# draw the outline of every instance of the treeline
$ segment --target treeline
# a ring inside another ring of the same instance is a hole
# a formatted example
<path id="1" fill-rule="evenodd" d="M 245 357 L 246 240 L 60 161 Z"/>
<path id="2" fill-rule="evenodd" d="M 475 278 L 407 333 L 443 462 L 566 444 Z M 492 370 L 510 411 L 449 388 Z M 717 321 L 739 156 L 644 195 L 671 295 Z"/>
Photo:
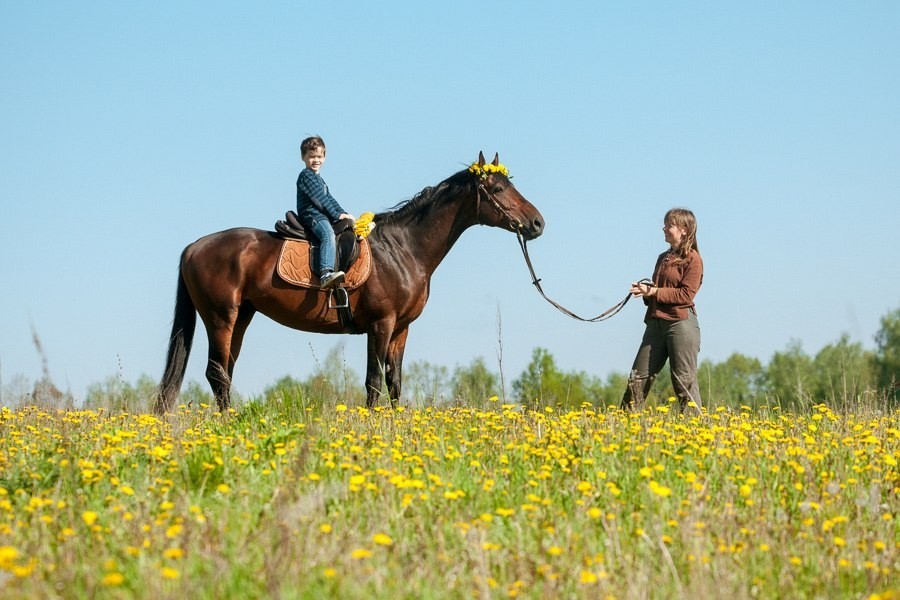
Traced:
<path id="1" fill-rule="evenodd" d="M 783 351 L 775 353 L 765 366 L 759 359 L 735 353 L 722 362 L 702 361 L 698 371 L 702 397 L 707 406 L 748 406 L 777 405 L 787 409 L 798 409 L 820 403 L 850 409 L 861 404 L 883 406 L 888 410 L 900 407 L 897 384 L 900 371 L 900 312 L 900 308 L 884 316 L 875 339 L 875 351 L 867 350 L 844 335 L 836 342 L 826 346 L 813 356 L 806 354 L 799 342 L 793 342 Z M 565 371 L 547 349 L 536 348 L 526 369 L 509 383 L 480 357 L 453 369 L 424 362 L 415 362 L 405 367 L 403 377 L 403 402 L 415 406 L 485 403 L 492 401 L 577 408 L 586 403 L 596 406 L 619 405 L 627 380 L 627 373 L 613 373 L 602 379 L 582 371 Z M 348 371 L 337 349 L 332 351 L 314 374 L 304 380 L 286 377 L 264 390 L 266 400 L 288 396 L 331 398 L 347 403 L 361 402 L 364 393 L 356 375 Z M 667 366 L 657 379 L 648 402 L 664 401 L 674 395 Z"/>
<path id="2" fill-rule="evenodd" d="M 836 407 L 851 408 L 860 404 L 881 405 L 888 409 L 900 408 L 897 385 L 900 373 L 900 312 L 900 308 L 884 316 L 875 339 L 875 351 L 867 350 L 844 335 L 836 342 L 826 346 L 813 356 L 806 354 L 799 342 L 793 342 L 783 351 L 775 353 L 765 366 L 759 359 L 735 353 L 722 362 L 702 361 L 698 371 L 701 393 L 707 406 L 748 406 L 777 405 L 783 408 L 798 409 L 821 402 Z M 596 406 L 619 405 L 627 380 L 627 373 L 613 373 L 602 379 L 582 371 L 567 371 L 561 368 L 548 350 L 537 347 L 527 368 L 514 380 L 507 382 L 480 357 L 451 371 L 446 367 L 417 361 L 405 367 L 403 377 L 403 399 L 406 404 L 422 406 L 493 401 L 578 408 L 586 403 Z M 263 395 L 270 399 L 288 394 L 320 395 L 357 403 L 364 394 L 355 375 L 347 371 L 337 351 L 332 351 L 316 373 L 303 380 L 286 377 L 267 389 Z M 667 366 L 657 379 L 648 402 L 663 401 L 674 395 Z"/>
<path id="3" fill-rule="evenodd" d="M 900 408 L 897 389 L 900 381 L 900 308 L 884 316 L 875 338 L 875 350 L 867 350 L 844 335 L 812 356 L 805 353 L 799 341 L 790 343 L 784 351 L 776 352 L 766 364 L 755 358 L 735 353 L 722 362 L 702 361 L 697 372 L 704 404 L 707 408 L 774 405 L 794 410 L 821 403 L 848 410 L 863 404 L 892 410 Z M 565 371 L 546 348 L 535 348 L 527 368 L 510 382 L 500 372 L 492 370 L 481 356 L 452 370 L 425 362 L 414 362 L 403 367 L 403 403 L 409 406 L 508 403 L 576 409 L 586 403 L 597 407 L 619 404 L 627 382 L 627 373 L 614 373 L 602 378 L 580 371 Z M 363 404 L 365 396 L 361 377 L 346 366 L 340 345 L 332 350 L 307 379 L 286 376 L 265 389 L 261 398 L 236 398 L 237 402 L 298 400 L 309 405 Z M 143 374 L 134 385 L 114 376 L 90 386 L 81 406 L 135 412 L 149 411 L 155 395 L 157 381 Z M 36 383 L 31 391 L 12 391 L 5 385 L 1 404 L 11 407 L 34 402 L 49 407 L 74 408 L 77 404 L 70 394 L 62 393 L 46 378 Z M 197 407 L 216 404 L 206 384 L 190 381 L 182 392 L 178 403 Z M 674 395 L 667 366 L 657 378 L 647 402 L 665 402 Z"/>

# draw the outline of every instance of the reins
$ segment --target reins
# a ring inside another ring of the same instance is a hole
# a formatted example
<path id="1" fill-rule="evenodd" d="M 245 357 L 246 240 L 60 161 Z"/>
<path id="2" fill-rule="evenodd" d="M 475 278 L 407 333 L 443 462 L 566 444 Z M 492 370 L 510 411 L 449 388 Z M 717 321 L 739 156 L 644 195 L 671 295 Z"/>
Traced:
<path id="1" fill-rule="evenodd" d="M 584 318 L 574 313 L 547 296 L 540 283 L 541 280 L 536 276 L 527 248 L 526 242 L 520 231 L 517 231 L 517 237 L 532 279 L 533 284 L 541 296 L 548 302 L 564 314 L 579 321 L 588 322 L 600 322 L 608 319 L 612 317 L 622 310 L 632 296 L 630 291 L 621 301 L 597 316 L 590 318 Z M 649 279 L 644 278 L 637 282 L 643 284 L 653 284 Z"/>
<path id="2" fill-rule="evenodd" d="M 584 322 L 599 322 L 609 319 L 622 310 L 632 296 L 630 291 L 621 301 L 602 313 L 592 318 L 585 318 L 578 315 L 547 296 L 540 283 L 541 280 L 537 277 L 527 249 L 527 243 L 521 232 L 522 226 L 492 195 L 483 184 L 479 184 L 476 194 L 476 203 L 480 206 L 481 192 L 485 194 L 499 213 L 506 217 L 515 228 L 516 234 L 532 279 L 532 283 L 543 298 L 562 313 L 574 319 Z M 651 280 L 646 278 L 639 280 L 639 284 L 652 284 Z M 476 215 L 480 208 L 476 205 Z"/>

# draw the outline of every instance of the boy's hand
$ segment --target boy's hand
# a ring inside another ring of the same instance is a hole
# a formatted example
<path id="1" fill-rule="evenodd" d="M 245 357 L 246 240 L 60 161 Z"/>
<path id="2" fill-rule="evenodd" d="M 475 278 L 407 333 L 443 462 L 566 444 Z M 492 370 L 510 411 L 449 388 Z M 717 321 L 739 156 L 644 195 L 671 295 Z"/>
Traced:
<path id="1" fill-rule="evenodd" d="M 339 215 L 339 220 L 348 219 L 355 221 L 357 219 L 351 214 L 347 213 L 343 213 Z"/>

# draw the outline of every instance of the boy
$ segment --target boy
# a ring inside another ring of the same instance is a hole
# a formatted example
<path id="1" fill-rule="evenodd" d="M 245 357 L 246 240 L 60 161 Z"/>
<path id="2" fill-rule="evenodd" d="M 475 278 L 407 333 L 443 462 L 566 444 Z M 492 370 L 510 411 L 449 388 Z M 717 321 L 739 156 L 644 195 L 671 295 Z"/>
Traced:
<path id="1" fill-rule="evenodd" d="M 311 136 L 301 142 L 301 157 L 305 165 L 297 180 L 297 214 L 301 223 L 320 243 L 317 268 L 322 290 L 343 282 L 345 274 L 341 271 L 334 271 L 336 255 L 336 243 L 333 225 L 342 219 L 354 217 L 346 212 L 330 194 L 324 181 L 319 172 L 325 160 L 325 144 L 320 136 Z"/>

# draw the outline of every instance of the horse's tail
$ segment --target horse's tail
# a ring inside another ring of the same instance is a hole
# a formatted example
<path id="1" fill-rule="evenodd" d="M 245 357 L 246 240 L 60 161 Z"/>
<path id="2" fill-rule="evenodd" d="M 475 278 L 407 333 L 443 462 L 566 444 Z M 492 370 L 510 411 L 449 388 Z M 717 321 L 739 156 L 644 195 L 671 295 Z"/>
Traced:
<path id="1" fill-rule="evenodd" d="M 179 267 L 179 272 L 173 322 L 167 354 L 165 370 L 162 379 L 158 388 L 154 412 L 160 414 L 170 411 L 180 392 L 192 345 L 196 324 L 196 308 L 191 298 L 184 279 L 181 263 Z"/>

